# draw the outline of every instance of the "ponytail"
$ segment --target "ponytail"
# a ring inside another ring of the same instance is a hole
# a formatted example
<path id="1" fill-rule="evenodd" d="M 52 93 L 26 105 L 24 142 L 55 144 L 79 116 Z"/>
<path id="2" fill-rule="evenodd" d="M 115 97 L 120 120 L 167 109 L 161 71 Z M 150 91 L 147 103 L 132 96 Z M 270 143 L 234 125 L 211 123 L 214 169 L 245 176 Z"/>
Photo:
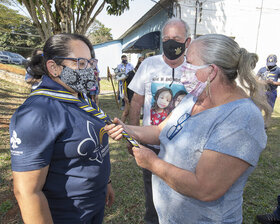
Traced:
<path id="1" fill-rule="evenodd" d="M 47 74 L 47 70 L 45 65 L 45 61 L 43 55 L 41 54 L 37 54 L 39 55 L 34 55 L 31 59 L 29 63 L 28 63 L 26 67 L 28 74 L 30 74 L 35 79 L 41 79 L 43 75 Z"/>
<path id="2" fill-rule="evenodd" d="M 253 70 L 255 67 L 258 60 L 258 58 L 257 54 L 253 53 L 248 53 L 246 49 L 242 48 L 240 48 L 240 57 L 239 59 L 237 72 L 238 72 L 239 81 L 242 87 L 248 91 L 250 96 L 252 100 L 259 108 L 259 109 L 264 111 L 264 118 L 267 126 L 271 116 L 272 110 L 271 106 L 268 104 L 265 92 L 266 85 L 258 80 L 253 72 Z"/>

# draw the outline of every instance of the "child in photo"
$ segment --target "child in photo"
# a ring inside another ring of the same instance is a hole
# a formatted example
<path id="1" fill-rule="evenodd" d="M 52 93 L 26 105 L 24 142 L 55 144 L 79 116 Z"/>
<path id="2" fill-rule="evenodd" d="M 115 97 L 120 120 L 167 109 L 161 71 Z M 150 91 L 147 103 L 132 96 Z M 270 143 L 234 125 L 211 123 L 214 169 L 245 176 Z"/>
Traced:
<path id="1" fill-rule="evenodd" d="M 151 112 L 151 125 L 157 125 L 161 123 L 167 116 L 169 113 L 169 107 L 172 100 L 172 95 L 173 97 L 172 90 L 170 89 L 165 87 L 158 90 L 157 91 L 154 98 L 154 104 L 152 105 Z"/>

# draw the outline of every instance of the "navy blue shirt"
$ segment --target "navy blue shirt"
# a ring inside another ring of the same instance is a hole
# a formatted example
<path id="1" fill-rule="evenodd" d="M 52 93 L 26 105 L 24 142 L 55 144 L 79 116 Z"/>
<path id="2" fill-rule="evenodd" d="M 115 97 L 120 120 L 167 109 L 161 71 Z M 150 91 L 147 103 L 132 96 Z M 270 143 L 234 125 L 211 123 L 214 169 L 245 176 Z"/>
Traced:
<path id="1" fill-rule="evenodd" d="M 263 67 L 258 71 L 257 76 L 264 80 L 268 80 L 268 79 L 273 81 L 276 82 L 277 82 L 280 77 L 280 68 L 276 66 L 270 70 L 266 67 Z M 269 91 L 274 91 L 276 90 L 278 86 L 276 85 L 270 84 L 268 85 L 269 87 Z"/>
<path id="2" fill-rule="evenodd" d="M 109 153 L 108 136 L 104 131 L 105 123 L 101 120 L 84 111 L 72 102 L 63 102 L 56 99 L 45 96 L 37 95 L 28 98 L 23 105 L 19 107 L 12 117 L 10 125 L 11 149 L 12 170 L 20 172 L 25 171 L 37 170 L 49 165 L 48 174 L 43 189 L 44 194 L 48 200 L 49 206 L 55 223 L 86 223 L 105 206 L 105 200 L 108 180 L 110 173 L 110 162 Z M 39 88 L 49 88 L 49 89 L 66 91 L 63 87 L 45 75 Z"/>

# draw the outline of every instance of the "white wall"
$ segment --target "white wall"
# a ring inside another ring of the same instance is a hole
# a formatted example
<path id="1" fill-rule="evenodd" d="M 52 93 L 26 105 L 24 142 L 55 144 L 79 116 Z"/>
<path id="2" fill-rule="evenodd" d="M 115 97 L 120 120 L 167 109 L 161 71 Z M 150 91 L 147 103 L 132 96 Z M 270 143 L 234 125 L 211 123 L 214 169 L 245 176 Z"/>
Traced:
<path id="1" fill-rule="evenodd" d="M 278 58 L 278 62 L 280 60 L 280 38 L 279 40 L 280 34 L 279 24 L 280 18 L 280 1 L 270 0 L 264 0 L 263 2 L 263 6 L 262 15 L 260 21 L 260 28 L 257 47 L 257 53 L 259 56 L 259 62 L 258 67 L 264 66 L 266 63 L 266 59 L 269 54 L 276 54 Z M 277 64 L 280 65 L 280 62 Z"/>
<path id="2" fill-rule="evenodd" d="M 234 37 L 238 44 L 251 52 L 257 53 L 259 57 L 259 61 L 256 67 L 256 71 L 266 64 L 266 59 L 269 54 L 276 54 L 280 61 L 280 39 L 279 41 L 280 31 L 278 21 L 280 21 L 280 0 L 199 0 L 203 3 L 203 7 L 201 21 L 197 23 L 197 34 L 218 33 Z M 180 0 L 182 20 L 183 19 L 190 25 L 192 35 L 194 33 L 195 21 L 195 0 Z"/>
<path id="3" fill-rule="evenodd" d="M 104 44 L 97 45 L 93 46 L 95 51 L 96 57 L 98 60 L 98 67 L 100 71 L 100 77 L 107 77 L 107 67 L 108 65 L 112 74 L 113 72 L 112 68 L 116 68 L 118 64 L 122 63 L 121 62 L 121 58 L 122 52 L 121 54 L 122 46 L 120 41 L 113 41 L 115 42 L 111 42 Z"/>

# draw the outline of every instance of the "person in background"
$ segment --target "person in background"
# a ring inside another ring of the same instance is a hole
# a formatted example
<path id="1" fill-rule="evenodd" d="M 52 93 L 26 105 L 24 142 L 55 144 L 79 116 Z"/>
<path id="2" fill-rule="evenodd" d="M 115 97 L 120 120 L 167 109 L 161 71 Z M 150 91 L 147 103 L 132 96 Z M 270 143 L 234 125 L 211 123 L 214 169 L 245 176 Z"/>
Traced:
<path id="1" fill-rule="evenodd" d="M 267 88 L 266 92 L 267 100 L 271 107 L 274 108 L 275 103 L 277 96 L 277 88 L 280 84 L 278 80 L 280 77 L 280 69 L 277 65 L 277 56 L 273 54 L 272 54 L 267 57 L 267 60 L 266 67 L 262 67 L 258 72 L 257 75 L 259 79 L 264 81 L 268 85 Z M 256 217 L 258 221 L 259 222 L 263 224 L 280 224 L 280 195 L 278 195 L 277 199 L 278 205 L 274 212 L 272 213 L 257 215 Z"/>
<path id="2" fill-rule="evenodd" d="M 258 71 L 257 76 L 261 80 L 262 80 L 267 84 L 267 88 L 266 92 L 267 100 L 271 107 L 274 108 L 275 103 L 277 96 L 277 88 L 280 84 L 280 82 L 278 82 L 278 80 L 280 77 L 280 69 L 277 65 L 277 56 L 272 54 L 268 56 L 267 59 L 266 67 L 263 67 Z"/>
<path id="3" fill-rule="evenodd" d="M 258 215 L 256 217 L 258 222 L 264 224 L 280 224 L 280 195 L 278 195 L 277 200 L 277 206 L 275 210 L 271 213 Z"/>
<path id="4" fill-rule="evenodd" d="M 120 63 L 117 67 L 117 71 L 125 76 L 124 79 L 119 80 L 118 85 L 118 97 L 121 102 L 121 110 L 124 110 L 125 103 L 124 98 L 124 81 L 127 77 L 128 72 L 132 71 L 134 69 L 133 65 L 129 63 L 126 55 L 122 55 L 121 58 L 121 65 Z"/>
<path id="5" fill-rule="evenodd" d="M 100 79 L 99 74 L 100 72 L 97 66 L 96 67 L 94 70 L 94 74 L 96 81 L 96 82 L 92 89 L 91 88 L 88 94 L 89 97 L 94 101 L 97 106 L 99 105 L 99 98 L 98 96 L 100 92 Z"/>
<path id="6" fill-rule="evenodd" d="M 129 124 L 134 125 L 140 125 L 140 114 L 142 106 L 144 106 L 143 125 L 151 125 L 152 120 L 151 113 L 152 105 L 155 100 L 154 97 L 157 91 L 162 88 L 167 88 L 171 90 L 174 95 L 181 90 L 187 92 L 181 82 L 182 66 L 185 61 L 185 50 L 188 46 L 191 40 L 190 35 L 190 30 L 187 24 L 183 20 L 176 18 L 172 18 L 165 23 L 162 30 L 162 40 L 163 54 L 149 57 L 144 60 L 135 75 L 128 87 L 130 89 L 134 92 L 129 112 Z M 157 214 L 153 202 L 151 177 L 152 173 L 148 169 L 143 169 L 143 176 L 145 191 L 145 207 L 146 209 L 144 218 L 145 224 L 158 224 L 158 219 Z M 159 145 L 155 144 L 150 145 L 145 145 L 157 153 L 159 152 Z M 128 150 L 131 151 L 131 146 L 128 144 Z"/>
<path id="7" fill-rule="evenodd" d="M 152 184 L 154 202 L 159 219 L 159 223 L 169 224 L 180 223 L 206 223 L 210 224 L 225 223 L 242 224 L 242 215 L 243 191 L 249 175 L 253 172 L 258 162 L 260 154 L 266 145 L 267 137 L 264 128 L 264 120 L 262 116 L 262 110 L 267 118 L 271 113 L 271 109 L 261 92 L 264 86 L 255 79 L 254 68 L 258 59 L 256 54 L 248 52 L 229 37 L 217 34 L 209 34 L 198 37 L 190 45 L 186 54 L 187 61 L 184 66 L 182 77 L 182 82 L 188 93 L 166 119 L 157 126 L 135 126 L 125 125 L 115 118 L 113 123 L 121 123 L 117 126 L 113 124 L 104 127 L 112 139 L 118 140 L 122 138 L 121 132 L 125 130 L 129 135 L 138 141 L 147 144 L 160 144 L 160 151 L 158 155 L 145 146 L 133 147 L 133 153 L 138 166 L 150 170 L 153 174 Z M 242 88 L 236 83 L 237 77 Z"/>
<path id="8" fill-rule="evenodd" d="M 38 78 L 36 78 L 36 74 L 32 74 L 32 70 L 30 69 L 29 64 L 32 62 L 28 62 L 26 66 L 26 70 L 25 79 L 26 83 L 30 84 L 31 86 L 31 90 L 32 90 L 36 89 L 40 82 L 40 79 Z M 32 54 L 32 58 L 34 58 L 35 55 L 39 55 L 44 53 L 43 52 L 41 49 L 35 49 Z M 31 63 L 35 63 L 37 62 L 33 62 Z"/>
<path id="9" fill-rule="evenodd" d="M 131 102 L 134 92 L 130 89 L 126 87 L 130 84 L 130 83 L 134 76 L 140 65 L 144 59 L 143 55 L 138 58 L 137 66 L 136 64 L 135 68 L 127 73 L 127 77 L 124 81 L 124 97 L 125 105 L 124 110 L 121 117 L 122 122 L 125 122 L 129 113 L 130 102 Z"/>
<path id="10" fill-rule="evenodd" d="M 92 75 L 97 64 L 92 45 L 86 37 L 78 34 L 57 34 L 49 38 L 44 45 L 43 54 L 36 55 L 31 59 L 30 68 L 34 74 L 42 79 L 41 84 L 31 93 L 29 98 L 19 107 L 11 118 L 10 127 L 11 166 L 13 175 L 14 193 L 19 205 L 24 223 L 34 223 L 101 224 L 103 219 L 105 204 L 111 206 L 114 200 L 114 194 L 110 179 L 110 161 L 108 136 L 104 131 L 105 122 L 93 114 L 99 108 L 86 95 L 96 81 Z"/>

